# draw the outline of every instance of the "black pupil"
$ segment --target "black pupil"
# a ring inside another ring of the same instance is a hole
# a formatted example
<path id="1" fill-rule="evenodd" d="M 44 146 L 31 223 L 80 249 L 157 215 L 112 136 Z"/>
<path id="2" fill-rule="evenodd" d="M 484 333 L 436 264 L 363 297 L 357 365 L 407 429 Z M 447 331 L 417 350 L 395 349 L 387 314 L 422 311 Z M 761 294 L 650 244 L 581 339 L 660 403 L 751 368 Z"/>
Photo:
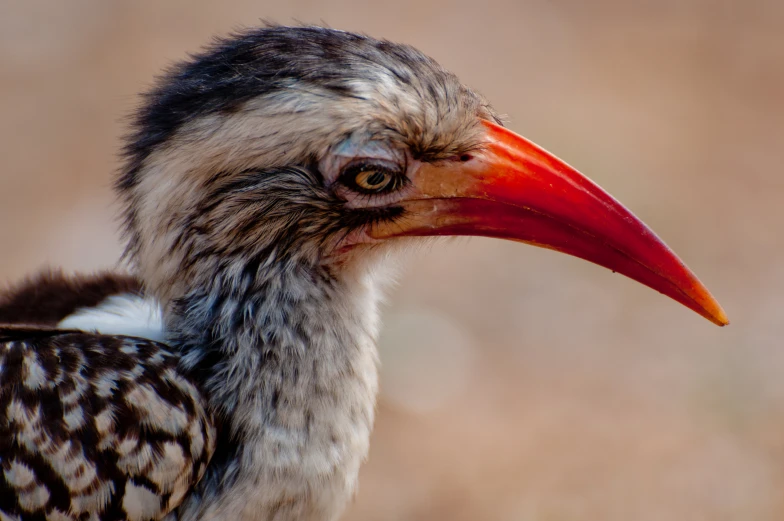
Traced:
<path id="1" fill-rule="evenodd" d="M 375 186 L 379 185 L 383 183 L 386 177 L 384 173 L 376 171 L 366 178 L 366 183 L 370 186 Z"/>

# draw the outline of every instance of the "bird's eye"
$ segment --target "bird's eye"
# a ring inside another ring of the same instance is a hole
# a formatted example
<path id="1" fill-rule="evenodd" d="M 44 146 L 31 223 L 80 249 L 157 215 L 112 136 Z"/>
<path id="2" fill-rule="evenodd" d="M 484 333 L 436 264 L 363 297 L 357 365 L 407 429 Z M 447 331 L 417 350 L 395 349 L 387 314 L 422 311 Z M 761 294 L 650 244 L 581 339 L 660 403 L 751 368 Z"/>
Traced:
<path id="1" fill-rule="evenodd" d="M 404 176 L 400 173 L 394 170 L 389 169 L 384 166 L 373 164 L 360 164 L 350 166 L 344 171 L 341 177 L 344 184 L 356 191 L 368 194 L 378 194 L 390 192 L 400 188 L 404 181 Z"/>
<path id="2" fill-rule="evenodd" d="M 383 191 L 392 181 L 392 177 L 389 173 L 375 169 L 369 169 L 358 172 L 353 180 L 359 188 L 369 191 L 376 192 Z"/>

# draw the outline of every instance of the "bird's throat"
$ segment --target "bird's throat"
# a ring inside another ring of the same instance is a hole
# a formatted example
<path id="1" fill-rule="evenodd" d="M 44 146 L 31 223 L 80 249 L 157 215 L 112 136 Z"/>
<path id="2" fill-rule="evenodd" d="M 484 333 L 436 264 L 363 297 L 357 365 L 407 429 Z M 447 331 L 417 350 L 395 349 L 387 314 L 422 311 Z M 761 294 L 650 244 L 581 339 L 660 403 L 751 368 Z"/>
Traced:
<path id="1" fill-rule="evenodd" d="M 218 490 L 218 497 L 184 504 L 181 519 L 279 519 L 332 519 L 339 514 L 351 494 L 359 467 L 366 454 L 373 417 L 377 383 L 375 339 L 377 294 L 373 285 L 364 281 L 340 281 L 323 270 L 292 269 L 260 274 L 242 281 L 229 277 L 215 277 L 210 284 L 179 299 L 167 321 L 172 341 L 182 351 L 182 365 L 198 379 L 221 425 L 219 447 L 203 483 L 215 482 L 201 490 Z"/>

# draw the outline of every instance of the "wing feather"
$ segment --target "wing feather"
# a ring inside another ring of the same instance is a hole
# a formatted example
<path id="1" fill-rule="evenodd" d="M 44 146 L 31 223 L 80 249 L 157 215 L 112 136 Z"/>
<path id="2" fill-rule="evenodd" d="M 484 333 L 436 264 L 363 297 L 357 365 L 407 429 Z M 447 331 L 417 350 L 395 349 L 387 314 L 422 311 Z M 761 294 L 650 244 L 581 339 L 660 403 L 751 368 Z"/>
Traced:
<path id="1" fill-rule="evenodd" d="M 160 520 L 179 505 L 203 474 L 215 447 L 215 427 L 198 387 L 177 369 L 177 357 L 163 344 L 139 338 L 94 334 L 72 331 L 26 328 L 0 328 L 0 519 L 95 519 Z"/>

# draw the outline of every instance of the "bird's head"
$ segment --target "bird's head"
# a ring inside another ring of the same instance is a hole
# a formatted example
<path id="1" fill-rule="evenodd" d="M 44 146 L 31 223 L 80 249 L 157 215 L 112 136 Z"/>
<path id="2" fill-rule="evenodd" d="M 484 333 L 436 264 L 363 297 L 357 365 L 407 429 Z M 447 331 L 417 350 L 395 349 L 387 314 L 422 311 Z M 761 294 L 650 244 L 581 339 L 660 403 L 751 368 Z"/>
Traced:
<path id="1" fill-rule="evenodd" d="M 615 270 L 666 294 L 718 324 L 727 323 L 723 311 L 699 281 L 645 225 L 598 186 L 549 153 L 501 126 L 499 119 L 485 100 L 432 60 L 410 47 L 330 29 L 307 27 L 266 27 L 222 40 L 168 72 L 148 94 L 136 116 L 126 149 L 126 164 L 117 185 L 125 209 L 129 254 L 148 290 L 165 304 L 196 286 L 209 283 L 217 272 L 234 279 L 253 278 L 262 270 L 288 270 L 319 266 L 338 278 L 344 270 L 356 270 L 370 255 L 419 236 L 478 235 L 511 239 L 566 252 Z"/>

